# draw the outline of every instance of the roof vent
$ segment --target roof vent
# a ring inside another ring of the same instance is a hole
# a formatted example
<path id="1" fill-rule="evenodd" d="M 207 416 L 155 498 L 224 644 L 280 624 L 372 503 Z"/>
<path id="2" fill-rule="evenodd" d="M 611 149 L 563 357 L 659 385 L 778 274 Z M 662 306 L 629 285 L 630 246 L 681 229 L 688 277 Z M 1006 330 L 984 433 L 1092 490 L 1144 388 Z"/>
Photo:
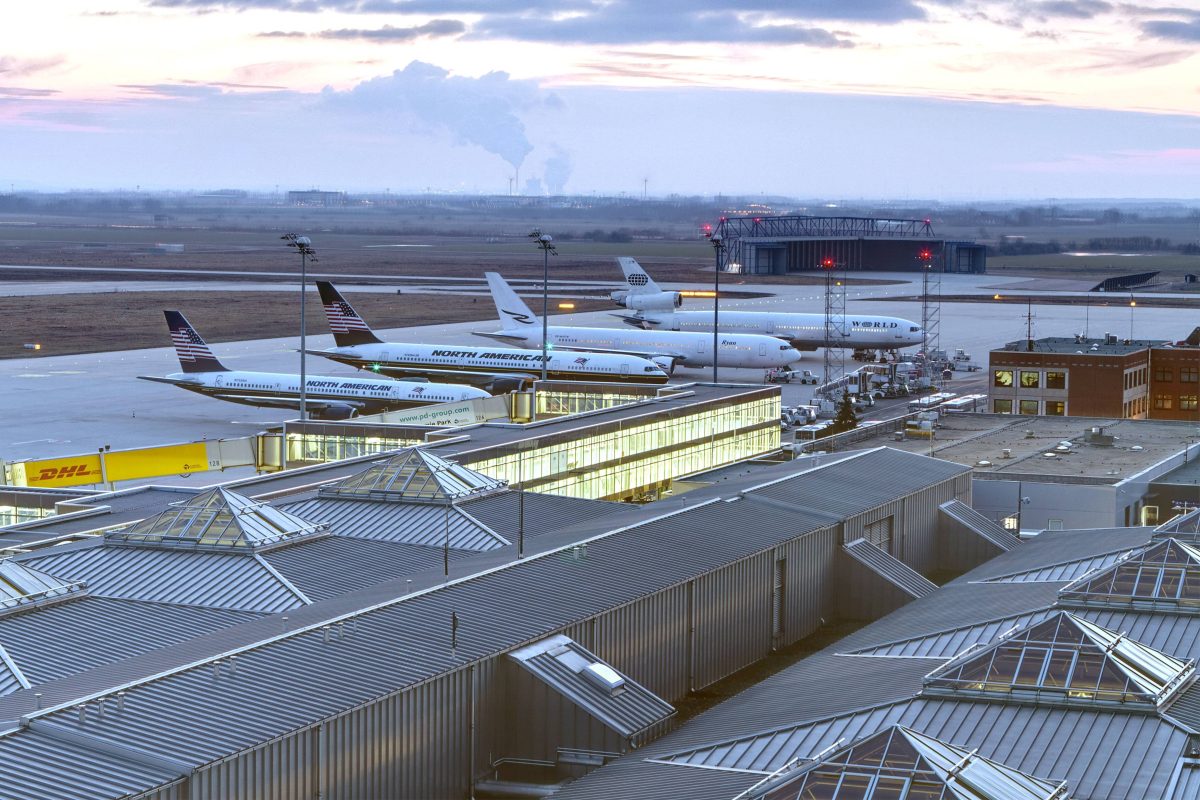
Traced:
<path id="1" fill-rule="evenodd" d="M 1134 445 L 1130 447 L 1131 452 L 1132 451 L 1143 451 L 1145 447 L 1138 445 Z"/>
<path id="2" fill-rule="evenodd" d="M 987 467 L 991 466 L 992 461 L 986 460 L 980 460 L 976 462 L 976 467 Z"/>
<path id="3" fill-rule="evenodd" d="M 585 667 L 581 674 L 594 685 L 611 695 L 616 695 L 623 691 L 625 686 L 625 679 L 609 666 L 599 662 L 594 662 Z"/>
<path id="4" fill-rule="evenodd" d="M 1001 458 L 1006 459 L 1010 459 L 1012 456 L 1012 452 L 1011 448 L 1003 448 L 1001 451 Z"/>

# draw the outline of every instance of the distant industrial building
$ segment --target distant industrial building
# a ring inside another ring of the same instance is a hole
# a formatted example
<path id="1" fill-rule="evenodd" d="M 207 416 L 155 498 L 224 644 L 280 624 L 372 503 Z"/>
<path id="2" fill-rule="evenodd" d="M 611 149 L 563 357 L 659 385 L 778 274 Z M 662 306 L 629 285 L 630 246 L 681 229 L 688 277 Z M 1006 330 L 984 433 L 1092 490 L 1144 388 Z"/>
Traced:
<path id="1" fill-rule="evenodd" d="M 553 797 L 563 800 L 604 800 L 617 797 L 685 797 L 691 800 L 834 800 L 898 798 L 973 798 L 977 800 L 1187 800 L 1200 796 L 1200 690 L 1195 665 L 1200 653 L 1200 557 L 1195 512 L 1154 530 L 1146 527 L 1050 532 L 1011 550 L 708 711 L 659 740 L 570 785 Z"/>
<path id="2" fill-rule="evenodd" d="M 989 354 L 990 369 L 989 406 L 992 412 L 1005 414 L 1153 419 L 1200 420 L 1200 347 L 1172 344 L 1163 340 L 1121 340 L 1111 334 L 1099 339 L 1080 337 L 1053 337 L 1012 342 Z"/>
<path id="3" fill-rule="evenodd" d="M 986 249 L 975 242 L 943 240 L 935 235 L 929 220 L 887 219 L 854 217 L 789 215 L 732 217 L 722 218 L 712 233 L 720 235 L 723 246 L 717 256 L 724 271 L 754 274 L 782 274 L 821 270 L 826 259 L 847 270 L 919 271 L 928 263 L 921 258 L 923 251 L 932 255 L 932 267 L 940 271 L 977 274 L 986 272 Z"/>
<path id="4" fill-rule="evenodd" d="M 339 191 L 301 190 L 287 192 L 287 201 L 289 205 L 298 206 L 323 207 L 339 207 L 347 205 L 347 196 L 345 192 Z"/>
<path id="5" fill-rule="evenodd" d="M 395 452 L 334 480 L 189 491 L 148 488 L 82 498 L 79 513 L 0 533 L 10 547 L 0 571 L 0 796 L 36 800 L 88 798 L 450 798 L 547 791 L 653 741 L 673 725 L 674 703 L 843 617 L 871 619 L 937 589 L 921 572 L 967 568 L 1020 545 L 1015 538 L 970 510 L 970 472 L 960 465 L 882 448 L 697 476 L 694 491 L 642 507 L 518 491 L 422 447 Z M 80 538 L 71 527 L 118 521 L 99 536 Z M 87 513 L 87 503 L 125 509 L 119 514 Z"/>

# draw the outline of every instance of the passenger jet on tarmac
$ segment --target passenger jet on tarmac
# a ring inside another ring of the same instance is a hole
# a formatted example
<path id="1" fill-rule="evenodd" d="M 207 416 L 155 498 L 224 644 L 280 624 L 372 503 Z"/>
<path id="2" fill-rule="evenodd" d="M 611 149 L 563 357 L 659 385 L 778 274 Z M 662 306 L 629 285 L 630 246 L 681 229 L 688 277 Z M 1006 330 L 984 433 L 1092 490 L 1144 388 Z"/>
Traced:
<path id="1" fill-rule="evenodd" d="M 169 384 L 217 399 L 246 405 L 299 410 L 299 375 L 231 370 L 219 361 L 198 333 L 179 311 L 164 311 L 182 371 L 164 377 L 138 376 L 145 380 Z M 305 407 L 314 418 L 336 420 L 408 407 L 489 397 L 489 393 L 477 388 L 455 384 L 412 382 L 339 376 L 306 375 Z"/>
<path id="2" fill-rule="evenodd" d="M 666 360 L 672 368 L 677 364 L 692 367 L 711 366 L 714 362 L 714 336 L 705 333 L 662 330 L 639 330 L 549 325 L 547 335 L 550 346 L 562 350 L 586 349 L 639 354 L 660 363 Z M 719 364 L 726 367 L 759 368 L 783 367 L 800 360 L 800 353 L 781 339 L 766 335 L 722 333 L 719 337 Z M 542 323 L 499 274 L 488 271 L 486 275 L 503 329 L 494 333 L 477 332 L 477 335 L 537 347 L 541 347 Z"/>
<path id="3" fill-rule="evenodd" d="M 541 350 L 469 346 L 382 342 L 330 282 L 316 281 L 336 346 L 328 350 L 308 352 L 348 365 L 398 378 L 420 376 L 480 385 L 498 394 L 517 389 L 541 376 L 542 356 Z M 658 364 L 641 357 L 621 354 L 585 352 L 559 353 L 549 352 L 546 359 L 548 380 L 560 380 L 663 384 L 669 376 Z"/>
<path id="4" fill-rule="evenodd" d="M 632 326 L 647 329 L 675 331 L 712 331 L 713 312 L 705 310 L 677 310 L 683 301 L 680 292 L 663 291 L 633 258 L 622 257 L 618 259 L 629 289 L 614 291 L 611 296 L 615 303 L 636 312 L 620 317 Z M 720 331 L 763 334 L 785 339 L 799 350 L 813 350 L 826 344 L 825 314 L 811 313 L 722 310 L 719 314 Z M 836 336 L 835 346 L 863 351 L 870 350 L 892 351 L 923 343 L 923 333 L 919 324 L 900 318 L 846 313 L 844 328 Z"/>

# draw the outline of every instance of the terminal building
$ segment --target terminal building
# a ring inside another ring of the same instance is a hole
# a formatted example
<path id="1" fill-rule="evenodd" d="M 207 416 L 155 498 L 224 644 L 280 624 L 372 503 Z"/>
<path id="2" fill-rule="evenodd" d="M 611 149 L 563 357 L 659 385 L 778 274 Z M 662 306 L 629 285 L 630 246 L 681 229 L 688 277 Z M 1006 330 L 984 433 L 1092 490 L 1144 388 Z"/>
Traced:
<path id="1" fill-rule="evenodd" d="M 986 272 L 986 248 L 973 242 L 946 240 L 936 236 L 929 220 L 885 219 L 855 217 L 787 215 L 767 216 L 725 217 L 720 220 L 713 233 L 720 236 L 722 245 L 717 254 L 719 266 L 725 271 L 752 274 L 783 274 L 821 270 L 824 262 L 830 259 L 842 270 L 919 271 L 926 264 L 920 259 L 923 252 L 933 254 L 933 267 L 939 271 L 980 274 Z"/>
<path id="2" fill-rule="evenodd" d="M 989 403 L 991 411 L 1003 414 L 1126 418 L 1200 421 L 1200 347 L 1170 344 L 1160 340 L 1119 340 L 1111 334 L 1099 340 L 1082 337 L 1054 337 L 1013 342 L 989 353 Z"/>

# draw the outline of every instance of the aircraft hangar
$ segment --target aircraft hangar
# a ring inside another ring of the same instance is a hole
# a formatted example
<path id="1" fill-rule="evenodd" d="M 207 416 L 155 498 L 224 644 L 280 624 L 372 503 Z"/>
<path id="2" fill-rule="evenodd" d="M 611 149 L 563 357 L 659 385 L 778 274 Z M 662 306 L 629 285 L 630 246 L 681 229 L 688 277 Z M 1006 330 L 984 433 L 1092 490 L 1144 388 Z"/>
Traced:
<path id="1" fill-rule="evenodd" d="M 930 253 L 935 266 L 943 267 L 945 272 L 982 274 L 986 271 L 985 246 L 968 241 L 954 241 L 938 238 L 929 220 L 784 215 L 780 216 L 726 217 L 721 219 L 713 232 L 720 235 L 724 247 L 718 250 L 721 268 L 728 272 L 752 274 L 784 274 L 819 270 L 829 261 L 846 270 L 916 271 L 922 268 L 922 253 Z"/>

